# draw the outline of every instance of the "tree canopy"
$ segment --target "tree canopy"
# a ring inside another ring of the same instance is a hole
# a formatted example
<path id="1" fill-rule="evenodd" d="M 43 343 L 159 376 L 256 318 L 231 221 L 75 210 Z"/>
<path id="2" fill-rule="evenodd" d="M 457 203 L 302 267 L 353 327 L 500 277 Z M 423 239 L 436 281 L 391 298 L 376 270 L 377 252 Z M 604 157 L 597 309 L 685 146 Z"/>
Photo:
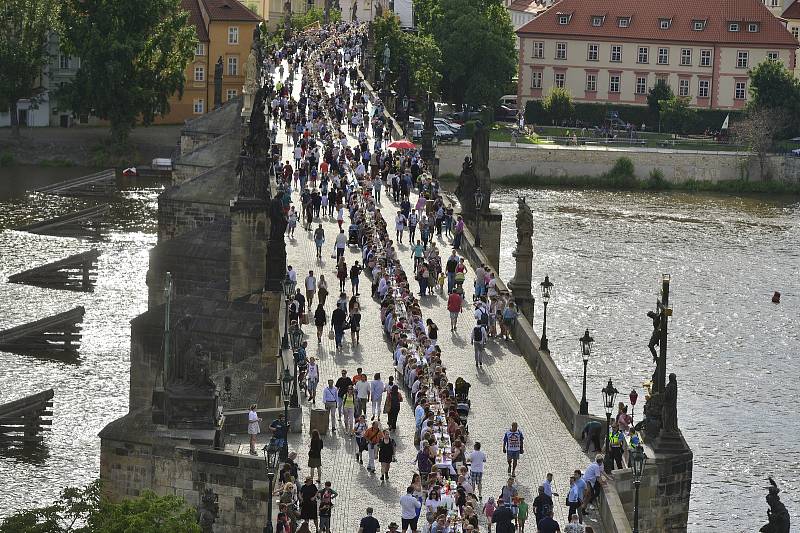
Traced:
<path id="1" fill-rule="evenodd" d="M 543 105 L 544 109 L 552 120 L 555 120 L 557 124 L 571 117 L 574 111 L 574 106 L 572 96 L 566 88 L 553 87 L 544 100 Z"/>
<path id="2" fill-rule="evenodd" d="M 184 69 L 193 56 L 197 39 L 194 27 L 188 22 L 188 13 L 182 10 L 179 0 L 64 0 L 62 11 L 64 46 L 68 52 L 81 58 L 81 65 L 73 82 L 67 85 L 60 96 L 76 113 L 89 113 L 110 121 L 113 141 L 118 145 L 124 145 L 130 130 L 139 122 L 148 126 L 156 116 L 169 112 L 168 98 L 175 93 L 182 94 L 185 78 Z"/>
<path id="3" fill-rule="evenodd" d="M 200 533 L 195 510 L 181 498 L 174 496 L 160 497 L 149 491 L 145 491 L 140 497 L 117 503 L 111 502 L 102 497 L 100 482 L 96 481 L 83 489 L 73 488 L 65 489 L 58 500 L 49 506 L 19 511 L 0 522 L 0 533 L 126 533 L 134 531 L 138 533 Z"/>
<path id="4" fill-rule="evenodd" d="M 661 118 L 665 128 L 669 131 L 680 134 L 684 134 L 691 130 L 697 118 L 697 113 L 695 109 L 690 106 L 690 101 L 689 97 L 673 96 L 671 98 L 660 101 L 660 110 Z"/>
<path id="5" fill-rule="evenodd" d="M 648 107 L 653 115 L 656 116 L 660 113 L 662 101 L 670 100 L 674 95 L 672 90 L 666 80 L 659 78 L 649 92 L 647 98 Z"/>
<path id="6" fill-rule="evenodd" d="M 765 109 L 770 110 L 776 110 L 785 117 L 782 134 L 788 136 L 797 134 L 800 130 L 798 123 L 800 119 L 800 81 L 786 67 L 782 62 L 775 60 L 766 60 L 750 71 L 750 90 L 751 98 L 748 104 L 748 113 L 757 110 Z"/>
<path id="7" fill-rule="evenodd" d="M 19 134 L 17 103 L 20 99 L 27 98 L 35 101 L 45 90 L 40 81 L 44 66 L 49 62 L 48 41 L 48 33 L 57 29 L 58 12 L 60 4 L 54 1 L 30 0 L 3 0 L 0 10 L 0 84 L 0 108 L 9 107 L 12 130 L 15 136 Z"/>

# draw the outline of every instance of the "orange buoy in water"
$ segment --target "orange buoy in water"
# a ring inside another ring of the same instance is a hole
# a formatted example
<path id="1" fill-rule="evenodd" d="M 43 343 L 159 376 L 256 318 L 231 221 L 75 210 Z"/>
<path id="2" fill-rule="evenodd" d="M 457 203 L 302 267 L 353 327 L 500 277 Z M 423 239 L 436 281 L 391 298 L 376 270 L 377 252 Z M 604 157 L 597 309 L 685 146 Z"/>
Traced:
<path id="1" fill-rule="evenodd" d="M 778 304 L 776 303 L 780 303 L 781 292 L 775 291 L 772 297 L 772 302 Z"/>

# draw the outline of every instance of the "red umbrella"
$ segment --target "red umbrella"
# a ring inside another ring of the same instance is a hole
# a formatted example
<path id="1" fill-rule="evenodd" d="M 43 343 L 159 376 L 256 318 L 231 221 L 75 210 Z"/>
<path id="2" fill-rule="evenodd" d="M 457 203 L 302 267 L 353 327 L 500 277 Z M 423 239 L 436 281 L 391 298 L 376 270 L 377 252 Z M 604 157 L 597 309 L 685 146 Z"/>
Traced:
<path id="1" fill-rule="evenodd" d="M 416 147 L 414 143 L 405 139 L 401 139 L 393 142 L 388 146 L 389 148 L 402 149 L 412 149 Z"/>

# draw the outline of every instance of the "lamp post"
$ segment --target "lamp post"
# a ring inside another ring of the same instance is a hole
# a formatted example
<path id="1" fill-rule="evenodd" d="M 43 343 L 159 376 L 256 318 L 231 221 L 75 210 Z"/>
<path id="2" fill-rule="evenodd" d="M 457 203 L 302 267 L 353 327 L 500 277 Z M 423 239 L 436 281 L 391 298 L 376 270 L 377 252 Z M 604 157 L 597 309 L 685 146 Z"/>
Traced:
<path id="1" fill-rule="evenodd" d="M 289 299 L 294 293 L 296 282 L 292 281 L 287 274 L 282 282 L 282 286 L 285 298 L 285 316 L 284 333 L 282 338 L 281 347 L 282 349 L 286 349 L 290 348 L 288 334 L 288 311 Z"/>
<path id="2" fill-rule="evenodd" d="M 609 379 L 608 384 L 601 391 L 603 396 L 603 400 L 607 421 L 605 436 L 605 446 L 604 469 L 606 473 L 610 473 L 613 469 L 613 458 L 611 454 L 609 442 L 609 432 L 611 415 L 613 411 L 616 394 L 618 393 L 617 389 L 614 387 L 611 379 Z"/>
<path id="3" fill-rule="evenodd" d="M 291 400 L 291 407 L 299 407 L 298 388 L 298 357 L 297 355 L 301 345 L 303 334 L 298 323 L 293 320 L 290 333 L 290 341 L 293 355 L 294 369 L 294 375 Z"/>
<path id="4" fill-rule="evenodd" d="M 587 365 L 591 352 L 594 339 L 589 334 L 588 328 L 586 329 L 583 337 L 579 338 L 583 362 L 583 379 L 582 398 L 580 404 L 579 414 L 588 415 L 588 403 L 586 395 L 587 373 Z"/>
<path id="5" fill-rule="evenodd" d="M 548 341 L 546 333 L 547 319 L 547 309 L 553 285 L 550 281 L 548 276 L 546 275 L 543 282 L 540 285 L 544 309 L 542 335 L 540 342 L 540 349 L 549 352 Z"/>
<path id="6" fill-rule="evenodd" d="M 479 187 L 474 194 L 474 198 L 476 211 L 476 227 L 475 246 L 480 248 L 481 244 L 480 231 L 481 214 L 484 200 L 484 196 L 481 189 Z"/>
<path id="7" fill-rule="evenodd" d="M 274 440 L 270 440 L 269 444 L 264 446 L 263 450 L 268 479 L 269 483 L 268 487 L 267 508 L 267 521 L 262 533 L 273 533 L 272 514 L 272 502 L 273 498 L 272 494 L 274 489 L 275 470 L 278 462 L 278 454 L 279 450 L 275 444 Z"/>
<path id="8" fill-rule="evenodd" d="M 401 108 L 403 112 L 402 116 L 403 122 L 403 129 L 404 135 L 408 135 L 408 123 L 409 111 L 408 113 L 409 107 L 409 99 L 407 95 L 403 95 L 401 102 Z"/>
<path id="9" fill-rule="evenodd" d="M 641 445 L 640 445 L 630 452 L 633 474 L 633 480 L 635 488 L 634 511 L 633 528 L 632 533 L 639 533 L 638 525 L 639 513 L 639 490 L 644 467 L 646 460 L 646 456 Z"/>
<path id="10" fill-rule="evenodd" d="M 281 450 L 281 459 L 285 461 L 288 456 L 288 433 L 290 425 L 288 415 L 288 411 L 290 403 L 290 399 L 293 393 L 294 378 L 291 375 L 288 368 L 285 367 L 282 380 L 282 387 L 284 407 L 284 415 L 285 433 L 283 441 L 283 446 Z"/>
<path id="11" fill-rule="evenodd" d="M 635 405 L 637 401 L 638 397 L 638 392 L 634 389 L 632 389 L 629 395 L 629 399 L 631 404 L 631 424 L 629 425 L 633 426 L 633 417 Z"/>

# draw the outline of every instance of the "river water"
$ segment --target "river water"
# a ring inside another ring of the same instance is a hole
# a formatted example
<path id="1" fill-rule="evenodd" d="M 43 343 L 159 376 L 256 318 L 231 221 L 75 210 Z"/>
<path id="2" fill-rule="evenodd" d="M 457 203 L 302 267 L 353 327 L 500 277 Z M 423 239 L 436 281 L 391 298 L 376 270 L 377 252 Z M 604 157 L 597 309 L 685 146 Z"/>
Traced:
<path id="1" fill-rule="evenodd" d="M 50 503 L 65 486 L 83 486 L 98 476 L 100 442 L 96 435 L 106 424 L 128 411 L 130 320 L 147 309 L 147 293 L 145 283 L 149 249 L 156 243 L 155 221 L 157 189 L 124 190 L 111 204 L 110 227 L 99 240 L 39 236 L 9 229 L 19 225 L 94 205 L 96 201 L 27 194 L 26 190 L 50 183 L 91 173 L 99 169 L 66 168 L 49 169 L 17 167 L 0 171 L 0 330 L 83 305 L 86 309 L 78 361 L 48 360 L 0 351 L 0 404 L 49 388 L 55 389 L 52 432 L 45 435 L 45 445 L 33 453 L 0 449 L 0 517 L 17 509 Z M 98 279 L 93 293 L 52 290 L 4 282 L 10 274 L 93 248 L 99 248 Z"/>
<path id="2" fill-rule="evenodd" d="M 647 346 L 653 327 L 645 312 L 654 308 L 663 272 L 671 275 L 670 301 L 674 310 L 669 329 L 668 372 L 676 372 L 679 385 L 679 424 L 695 455 L 689 530 L 756 531 L 766 520 L 766 476 L 773 475 L 785 491 L 781 497 L 795 518 L 800 510 L 800 445 L 797 441 L 800 352 L 798 300 L 800 296 L 800 204 L 795 200 L 698 194 L 516 189 L 501 189 L 493 193 L 493 205 L 504 212 L 500 276 L 507 281 L 513 276 L 514 263 L 516 196 L 523 195 L 534 213 L 534 293 L 547 273 L 555 286 L 548 310 L 548 336 L 551 353 L 577 397 L 581 398 L 582 368 L 578 339 L 587 327 L 596 341 L 588 367 L 587 394 L 591 412 L 604 416 L 600 391 L 610 377 L 625 397 L 635 387 L 640 394 L 634 415 L 638 421 L 644 401 L 642 382 L 650 379 L 654 367 Z M 541 331 L 542 306 L 537 302 L 535 329 Z M 775 290 L 782 292 L 781 305 L 770 303 Z"/>
<path id="3" fill-rule="evenodd" d="M 633 387 L 642 393 L 635 414 L 638 420 L 643 402 L 642 382 L 653 372 L 647 345 L 652 327 L 645 313 L 653 307 L 663 271 L 672 275 L 671 298 L 674 314 L 670 326 L 668 370 L 679 375 L 679 423 L 695 454 L 690 530 L 755 531 L 765 515 L 764 487 L 767 475 L 774 475 L 785 490 L 783 499 L 795 517 L 800 505 L 800 448 L 795 439 L 798 417 L 794 404 L 798 391 L 800 339 L 798 256 L 800 203 L 775 199 L 692 194 L 502 189 L 493 193 L 494 206 L 504 211 L 501 276 L 507 281 L 513 274 L 515 196 L 524 194 L 534 214 L 534 279 L 538 282 L 548 273 L 555 286 L 548 312 L 548 334 L 552 354 L 578 398 L 581 392 L 582 366 L 577 339 L 588 327 L 596 342 L 588 373 L 590 411 L 602 414 L 599 390 L 610 377 L 625 394 Z M 128 410 L 130 319 L 146 310 L 146 274 L 149 250 L 155 243 L 156 189 L 128 189 L 112 202 L 111 226 L 100 241 L 40 236 L 10 230 L 17 225 L 92 205 L 93 201 L 28 195 L 26 189 L 88 173 L 93 169 L 0 169 L 0 328 L 9 327 L 84 304 L 86 311 L 80 358 L 73 363 L 0 352 L 0 403 L 51 387 L 55 389 L 53 427 L 42 448 L 33 454 L 0 450 L 0 517 L 16 509 L 53 501 L 62 487 L 82 485 L 96 478 L 99 470 L 99 429 Z M 91 294 L 49 290 L 3 282 L 9 274 L 94 247 L 101 249 L 97 287 Z M 777 306 L 769 301 L 774 289 L 783 293 L 783 303 Z M 535 319 L 537 332 L 541 325 L 541 305 Z"/>

